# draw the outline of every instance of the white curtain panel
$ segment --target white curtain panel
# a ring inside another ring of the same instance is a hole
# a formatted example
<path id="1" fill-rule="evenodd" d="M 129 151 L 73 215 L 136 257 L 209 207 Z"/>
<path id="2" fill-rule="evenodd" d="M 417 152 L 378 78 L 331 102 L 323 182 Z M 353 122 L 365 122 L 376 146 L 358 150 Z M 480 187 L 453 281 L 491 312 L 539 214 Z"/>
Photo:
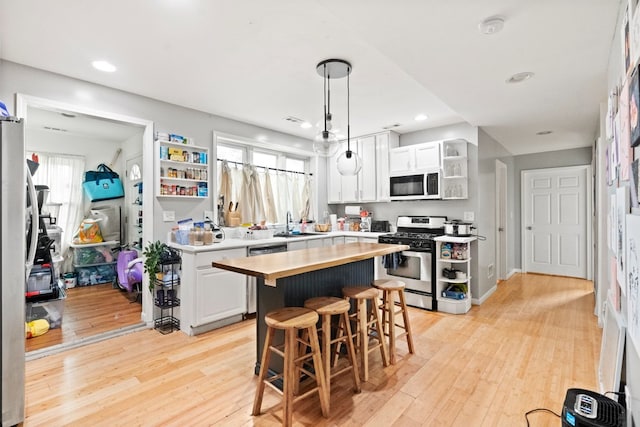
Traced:
<path id="1" fill-rule="evenodd" d="M 59 226 L 63 229 L 61 254 L 68 260 L 67 251 L 77 228 L 83 218 L 83 193 L 82 184 L 85 167 L 85 157 L 69 155 L 38 153 L 40 165 L 34 177 L 34 184 L 49 186 L 50 191 L 48 199 L 48 203 L 62 203 L 57 220 Z"/>

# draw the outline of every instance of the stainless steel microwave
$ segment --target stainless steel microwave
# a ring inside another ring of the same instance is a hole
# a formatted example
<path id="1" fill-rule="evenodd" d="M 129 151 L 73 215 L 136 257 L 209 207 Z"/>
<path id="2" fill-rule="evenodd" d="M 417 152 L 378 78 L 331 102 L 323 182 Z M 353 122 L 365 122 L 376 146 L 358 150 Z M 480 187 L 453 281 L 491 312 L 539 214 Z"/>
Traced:
<path id="1" fill-rule="evenodd" d="M 408 200 L 431 199 L 440 199 L 440 172 L 437 170 L 427 172 L 417 172 L 404 175 L 392 175 L 390 178 L 390 199 L 393 201 Z"/>

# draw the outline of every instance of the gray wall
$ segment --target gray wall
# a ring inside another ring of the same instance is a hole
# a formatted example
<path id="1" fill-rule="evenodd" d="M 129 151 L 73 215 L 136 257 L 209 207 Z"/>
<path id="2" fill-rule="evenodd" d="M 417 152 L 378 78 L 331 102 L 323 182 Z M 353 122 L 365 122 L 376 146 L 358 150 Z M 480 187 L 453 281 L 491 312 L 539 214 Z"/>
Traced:
<path id="1" fill-rule="evenodd" d="M 523 170 L 551 168 L 584 165 L 590 165 L 592 158 L 592 147 L 583 147 L 581 148 L 514 156 L 514 174 L 513 178 L 514 198 L 514 221 L 515 239 L 513 248 L 516 268 L 522 269 L 521 246 L 521 176 Z"/>
<path id="2" fill-rule="evenodd" d="M 478 242 L 478 273 L 480 292 L 488 292 L 495 285 L 498 278 L 496 270 L 496 232 L 497 228 L 496 221 L 496 160 L 502 161 L 507 167 L 507 208 L 509 213 L 513 212 L 513 196 L 509 178 L 513 175 L 513 156 L 499 143 L 482 130 L 479 130 L 478 167 L 477 185 L 479 194 L 476 221 L 478 233 L 487 239 Z M 507 273 L 513 269 L 514 263 L 513 258 L 510 256 L 513 252 L 511 248 L 514 243 L 512 237 L 514 233 L 514 225 L 512 219 L 508 218 L 506 230 L 508 239 L 506 251 L 508 255 L 506 268 Z"/>
<path id="3" fill-rule="evenodd" d="M 15 94 L 19 93 L 101 111 L 120 114 L 153 121 L 155 130 L 162 130 L 194 137 L 197 145 L 213 148 L 213 130 L 233 135 L 256 140 L 258 135 L 264 135 L 270 143 L 293 146 L 297 143 L 310 144 L 310 142 L 297 137 L 214 115 L 186 108 L 149 98 L 10 62 L 0 59 L 0 99 L 4 101 L 11 113 L 15 113 Z M 212 210 L 214 206 L 214 197 L 210 188 L 210 197 L 206 199 L 185 201 L 154 198 L 154 239 L 165 240 L 172 223 L 164 223 L 160 214 L 162 210 L 174 210 L 177 218 L 192 217 L 197 219 L 202 218 L 204 210 Z M 212 188 L 216 189 L 214 177 Z M 153 188 L 145 185 L 145 190 Z"/>

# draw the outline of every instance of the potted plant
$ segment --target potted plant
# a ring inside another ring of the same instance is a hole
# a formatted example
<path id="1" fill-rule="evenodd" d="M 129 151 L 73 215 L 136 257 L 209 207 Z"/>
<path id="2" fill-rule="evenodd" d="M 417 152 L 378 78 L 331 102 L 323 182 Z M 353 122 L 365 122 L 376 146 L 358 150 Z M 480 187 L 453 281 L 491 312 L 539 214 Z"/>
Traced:
<path id="1" fill-rule="evenodd" d="M 170 247 L 166 244 L 159 241 L 154 242 L 149 242 L 142 253 L 145 258 L 144 265 L 144 270 L 147 274 L 149 279 L 149 291 L 153 290 L 156 279 L 162 280 L 162 273 L 160 265 L 164 263 L 172 263 L 179 262 L 181 258 L 179 251 Z"/>

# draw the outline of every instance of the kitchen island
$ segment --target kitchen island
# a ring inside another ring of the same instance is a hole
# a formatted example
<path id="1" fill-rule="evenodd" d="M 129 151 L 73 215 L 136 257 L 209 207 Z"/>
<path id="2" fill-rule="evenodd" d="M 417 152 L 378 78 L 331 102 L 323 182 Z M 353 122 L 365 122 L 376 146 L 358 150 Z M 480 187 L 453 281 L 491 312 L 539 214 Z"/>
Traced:
<path id="1" fill-rule="evenodd" d="M 265 314 L 276 309 L 289 306 L 304 306 L 305 299 L 321 296 L 329 296 L 342 297 L 341 288 L 353 286 L 369 286 L 374 279 L 374 260 L 376 256 L 381 256 L 409 249 L 407 245 L 368 243 L 350 243 L 346 244 L 262 255 L 248 258 L 247 257 L 214 261 L 211 266 L 252 276 L 258 277 L 256 324 L 257 331 L 256 362 L 255 373 L 259 372 L 259 364 L 266 333 Z M 275 372 L 282 372 L 281 360 L 271 360 L 270 368 Z M 283 339 L 276 334 L 276 346 Z"/>

